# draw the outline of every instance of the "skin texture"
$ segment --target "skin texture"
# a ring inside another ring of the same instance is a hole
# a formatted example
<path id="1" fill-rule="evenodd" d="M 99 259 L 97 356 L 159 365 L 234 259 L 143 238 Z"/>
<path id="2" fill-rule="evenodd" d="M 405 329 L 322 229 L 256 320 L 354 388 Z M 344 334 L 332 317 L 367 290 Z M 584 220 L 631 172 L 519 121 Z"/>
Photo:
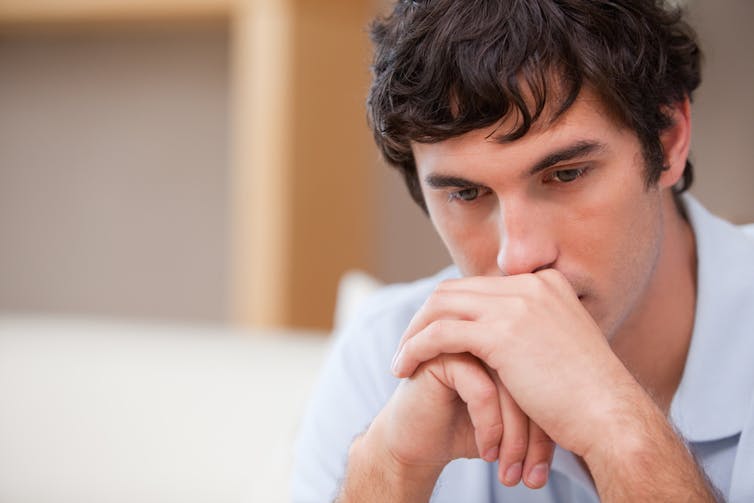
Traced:
<path id="1" fill-rule="evenodd" d="M 426 501 L 442 468 L 452 459 L 463 457 L 499 458 L 499 481 L 510 486 L 522 481 L 534 489 L 545 484 L 553 451 L 551 439 L 584 459 L 603 501 L 715 500 L 701 472 L 663 414 L 680 378 L 691 333 L 694 309 L 694 245 L 691 229 L 674 205 L 670 188 L 680 179 L 688 153 L 690 118 L 688 101 L 672 109 L 676 124 L 662 135 L 667 168 L 656 185 L 647 188 L 640 145 L 634 133 L 613 123 L 587 89 L 557 122 L 544 126 L 509 144 L 495 141 L 494 132 L 509 130 L 513 121 L 437 143 L 412 146 L 430 217 L 465 278 L 443 282 L 417 313 L 404 334 L 392 365 L 395 375 L 406 378 L 366 433 L 353 444 L 341 501 Z M 651 350 L 664 345 L 668 365 L 657 371 Z M 677 284 L 690 287 L 691 295 L 677 295 Z"/>

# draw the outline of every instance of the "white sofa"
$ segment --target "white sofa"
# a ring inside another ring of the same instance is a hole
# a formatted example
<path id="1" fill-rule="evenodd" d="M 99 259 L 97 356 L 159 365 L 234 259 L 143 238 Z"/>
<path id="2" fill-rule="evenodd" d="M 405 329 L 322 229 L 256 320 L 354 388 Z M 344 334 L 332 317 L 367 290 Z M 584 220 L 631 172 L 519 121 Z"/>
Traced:
<path id="1" fill-rule="evenodd" d="M 126 324 L 104 321 L 0 317 L 0 503 L 18 503 L 279 502 L 288 501 L 288 484 L 293 440 L 305 402 L 329 343 L 325 333 L 246 333 L 213 328 Z"/>

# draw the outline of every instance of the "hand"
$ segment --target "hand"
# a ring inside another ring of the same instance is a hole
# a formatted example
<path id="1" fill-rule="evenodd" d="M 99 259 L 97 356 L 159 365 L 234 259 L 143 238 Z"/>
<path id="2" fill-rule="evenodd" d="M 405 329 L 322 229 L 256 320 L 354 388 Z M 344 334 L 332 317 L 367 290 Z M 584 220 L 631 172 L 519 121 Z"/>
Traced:
<path id="1" fill-rule="evenodd" d="M 557 271 L 549 269 L 533 274 L 504 277 L 476 277 L 443 282 L 417 314 L 404 335 L 394 362 L 394 373 L 400 377 L 411 376 L 422 362 L 429 361 L 441 354 L 472 353 L 496 373 L 522 411 L 544 430 L 554 441 L 578 455 L 585 456 L 601 438 L 610 438 L 616 417 L 632 413 L 632 398 L 642 401 L 646 394 L 615 355 L 597 325 L 583 306 L 567 280 Z"/>
<path id="2" fill-rule="evenodd" d="M 522 472 L 530 475 L 523 480 L 533 489 L 545 485 L 549 465 L 555 447 L 547 435 L 523 413 L 499 380 L 496 373 L 492 372 L 476 358 L 468 354 L 439 355 L 439 356 L 421 364 L 410 378 L 401 383 L 386 407 L 374 422 L 382 437 L 379 443 L 385 446 L 391 459 L 405 470 L 414 467 L 424 470 L 434 468 L 437 473 L 451 460 L 459 458 L 482 458 L 488 461 L 500 460 L 499 480 L 507 485 L 515 485 L 521 480 Z"/>

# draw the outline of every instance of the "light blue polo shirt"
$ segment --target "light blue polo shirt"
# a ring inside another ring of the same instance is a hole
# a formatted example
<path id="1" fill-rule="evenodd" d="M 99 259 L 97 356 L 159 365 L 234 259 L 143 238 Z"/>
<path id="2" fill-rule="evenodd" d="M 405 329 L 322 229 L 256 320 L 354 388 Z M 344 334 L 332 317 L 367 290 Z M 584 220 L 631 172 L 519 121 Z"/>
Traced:
<path id="1" fill-rule="evenodd" d="M 698 264 L 698 284 L 695 323 L 683 377 L 671 405 L 670 416 L 677 429 L 684 437 L 711 481 L 730 502 L 754 502 L 754 313 L 754 237 L 709 213 L 693 197 L 686 195 L 683 199 L 696 237 Z M 459 275 L 455 268 L 448 268 L 437 275 L 411 284 L 386 287 L 373 296 L 338 336 L 314 392 L 297 441 L 292 484 L 292 498 L 295 503 L 321 503 L 333 500 L 344 474 L 348 450 L 353 438 L 363 431 L 387 402 L 399 381 L 390 374 L 390 362 L 400 337 L 412 316 L 441 280 Z M 431 501 L 437 503 L 478 502 L 510 502 L 539 503 L 599 501 L 591 479 L 571 453 L 557 447 L 546 487 L 532 491 L 521 484 L 511 489 L 502 485 L 496 479 L 497 464 L 479 460 L 456 460 L 449 464 L 440 476 Z"/>

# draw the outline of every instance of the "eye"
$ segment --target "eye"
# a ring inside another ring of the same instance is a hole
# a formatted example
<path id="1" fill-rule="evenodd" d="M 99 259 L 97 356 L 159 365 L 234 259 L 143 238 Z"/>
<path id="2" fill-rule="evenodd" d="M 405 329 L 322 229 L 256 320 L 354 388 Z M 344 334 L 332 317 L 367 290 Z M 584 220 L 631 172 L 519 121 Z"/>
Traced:
<path id="1" fill-rule="evenodd" d="M 572 168 L 570 169 L 563 169 L 554 171 L 546 177 L 545 181 L 549 182 L 564 183 L 570 183 L 576 180 L 584 175 L 588 168 Z"/>
<path id="2" fill-rule="evenodd" d="M 449 193 L 449 200 L 458 200 L 466 202 L 474 201 L 479 197 L 480 193 L 480 188 L 466 188 L 456 191 Z"/>

